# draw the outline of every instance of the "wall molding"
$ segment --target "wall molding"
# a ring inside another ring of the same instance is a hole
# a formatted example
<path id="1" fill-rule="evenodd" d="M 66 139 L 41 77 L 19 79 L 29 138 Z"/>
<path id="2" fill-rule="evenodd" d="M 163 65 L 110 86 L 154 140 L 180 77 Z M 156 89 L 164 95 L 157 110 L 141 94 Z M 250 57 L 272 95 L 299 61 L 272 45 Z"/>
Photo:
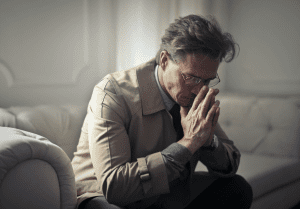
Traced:
<path id="1" fill-rule="evenodd" d="M 8 88 L 12 87 L 14 83 L 14 78 L 13 74 L 11 70 L 9 70 L 9 68 L 0 58 L 0 71 L 4 76 L 4 77 L 6 80 Z"/>
<path id="2" fill-rule="evenodd" d="M 83 66 L 83 67 L 76 71 L 75 72 L 72 76 L 72 81 L 61 83 L 63 82 L 54 83 L 56 82 L 46 83 L 37 83 L 39 82 L 33 83 L 29 83 L 20 81 L 16 81 L 16 80 L 13 75 L 12 71 L 7 68 L 4 64 L 0 62 L 0 76 L 1 74 L 3 75 L 5 79 L 7 84 L 7 88 L 11 88 L 30 87 L 37 87 L 41 86 L 50 87 L 69 86 L 76 86 L 79 78 L 79 74 L 84 71 L 90 69 L 90 66 L 87 64 Z"/>

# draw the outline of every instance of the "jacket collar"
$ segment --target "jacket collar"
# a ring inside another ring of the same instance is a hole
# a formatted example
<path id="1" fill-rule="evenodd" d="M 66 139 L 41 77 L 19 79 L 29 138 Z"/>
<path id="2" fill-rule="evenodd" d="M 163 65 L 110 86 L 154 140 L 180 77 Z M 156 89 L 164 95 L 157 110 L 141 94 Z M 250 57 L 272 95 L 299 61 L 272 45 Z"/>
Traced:
<path id="1" fill-rule="evenodd" d="M 143 115 L 147 115 L 155 113 L 164 109 L 166 109 L 160 92 L 155 79 L 155 69 L 156 63 L 155 59 L 151 59 L 150 61 L 141 65 L 137 68 L 137 77 L 139 84 L 139 88 L 142 107 Z"/>
<path id="2" fill-rule="evenodd" d="M 165 106 L 168 112 L 169 111 L 170 111 L 173 106 L 174 106 L 175 102 L 169 98 L 162 88 L 159 82 L 158 73 L 158 65 L 156 65 L 155 70 L 155 79 L 161 95 Z"/>

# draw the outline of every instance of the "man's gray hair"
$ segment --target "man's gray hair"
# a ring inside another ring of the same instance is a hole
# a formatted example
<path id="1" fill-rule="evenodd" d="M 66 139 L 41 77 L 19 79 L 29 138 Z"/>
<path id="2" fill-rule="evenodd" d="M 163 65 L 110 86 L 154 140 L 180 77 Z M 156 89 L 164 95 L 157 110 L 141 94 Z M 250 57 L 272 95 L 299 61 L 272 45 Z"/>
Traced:
<path id="1" fill-rule="evenodd" d="M 235 56 L 236 52 L 236 45 L 239 46 L 234 41 L 232 35 L 228 33 L 223 33 L 218 23 L 213 16 L 210 16 L 206 19 L 203 17 L 196 15 L 189 15 L 182 18 L 176 19 L 174 23 L 171 23 L 165 31 L 165 35 L 160 39 L 162 40 L 159 51 L 157 53 L 156 57 L 156 61 L 159 65 L 160 61 L 160 54 L 162 51 L 166 51 L 170 54 L 170 59 L 174 61 L 184 61 L 187 54 L 202 54 L 207 56 L 213 59 L 219 59 L 221 63 L 224 59 L 226 63 L 232 61 Z"/>

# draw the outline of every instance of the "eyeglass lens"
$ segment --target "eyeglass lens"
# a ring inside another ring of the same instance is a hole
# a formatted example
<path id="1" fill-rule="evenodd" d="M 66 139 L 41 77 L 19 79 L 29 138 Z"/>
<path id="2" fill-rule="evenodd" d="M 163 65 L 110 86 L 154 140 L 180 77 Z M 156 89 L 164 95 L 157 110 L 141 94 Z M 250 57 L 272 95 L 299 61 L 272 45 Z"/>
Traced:
<path id="1" fill-rule="evenodd" d="M 208 87 L 212 87 L 218 84 L 220 80 L 217 78 L 214 79 L 206 82 L 205 81 L 205 85 L 208 85 Z M 193 86 L 199 84 L 197 83 L 196 83 L 194 79 L 189 79 L 191 80 L 185 80 L 186 85 L 188 85 Z"/>

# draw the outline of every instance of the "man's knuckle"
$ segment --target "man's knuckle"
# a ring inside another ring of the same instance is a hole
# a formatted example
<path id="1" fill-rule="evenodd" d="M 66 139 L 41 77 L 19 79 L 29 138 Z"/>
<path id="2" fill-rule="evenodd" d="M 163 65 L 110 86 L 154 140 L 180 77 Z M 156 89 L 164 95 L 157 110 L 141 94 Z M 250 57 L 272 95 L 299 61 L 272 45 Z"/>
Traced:
<path id="1" fill-rule="evenodd" d="M 203 108 L 206 109 L 208 108 L 208 104 L 203 104 Z"/>

